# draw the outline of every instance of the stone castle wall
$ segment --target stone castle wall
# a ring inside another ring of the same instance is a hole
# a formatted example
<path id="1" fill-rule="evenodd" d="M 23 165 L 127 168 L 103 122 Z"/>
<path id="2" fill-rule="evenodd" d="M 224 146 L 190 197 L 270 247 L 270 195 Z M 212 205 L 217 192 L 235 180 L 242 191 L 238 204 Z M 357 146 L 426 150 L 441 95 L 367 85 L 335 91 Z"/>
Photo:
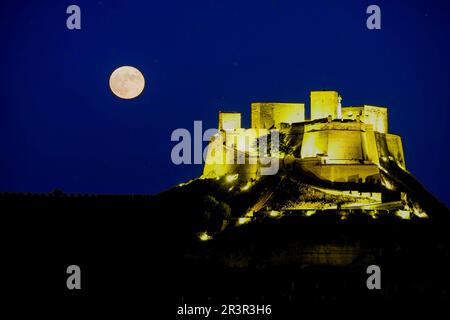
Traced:
<path id="1" fill-rule="evenodd" d="M 305 122 L 305 107 L 303 103 L 290 103 L 268 102 L 251 103 L 251 127 L 255 129 L 268 129 L 275 128 L 280 129 L 282 123 L 293 124 L 291 123 Z"/>
<path id="2" fill-rule="evenodd" d="M 342 108 L 342 115 L 343 119 L 348 119 L 357 121 L 361 121 L 366 124 L 370 124 L 373 126 L 373 130 L 379 132 L 384 133 L 388 133 L 388 113 L 387 108 L 383 107 L 374 106 L 366 105 L 361 106 L 357 106 L 353 107 L 349 106 Z"/>
<path id="3" fill-rule="evenodd" d="M 352 182 L 375 183 L 380 182 L 378 166 L 381 160 L 395 160 L 401 167 L 406 168 L 401 137 L 387 133 L 388 125 L 387 108 L 367 105 L 352 107 L 340 107 L 341 97 L 337 91 L 311 91 L 311 121 L 305 121 L 305 109 L 303 103 L 289 103 L 267 102 L 251 103 L 251 129 L 241 129 L 241 114 L 234 112 L 219 114 L 219 133 L 211 141 L 203 174 L 206 178 L 238 173 L 246 178 L 257 178 L 260 172 L 256 159 L 257 155 L 256 141 L 259 137 L 269 134 L 271 129 L 280 131 L 288 137 L 290 146 L 295 145 L 294 156 L 299 167 L 310 172 L 321 179 L 334 182 Z M 215 149 L 219 156 L 210 152 Z M 337 118 L 342 112 L 342 120 Z"/>

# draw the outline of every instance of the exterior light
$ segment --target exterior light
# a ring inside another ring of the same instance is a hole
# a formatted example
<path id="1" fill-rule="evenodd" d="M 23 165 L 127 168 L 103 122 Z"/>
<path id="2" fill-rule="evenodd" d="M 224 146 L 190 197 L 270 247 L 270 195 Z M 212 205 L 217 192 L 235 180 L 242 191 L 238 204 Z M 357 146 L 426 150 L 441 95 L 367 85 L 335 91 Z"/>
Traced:
<path id="1" fill-rule="evenodd" d="M 248 211 L 245 215 L 245 217 L 249 217 L 250 218 L 254 216 L 254 212 L 255 211 L 252 210 Z"/>
<path id="2" fill-rule="evenodd" d="M 420 218 L 428 218 L 428 215 L 426 213 L 419 210 L 415 208 L 413 208 L 413 211 L 414 215 L 415 215 Z"/>
<path id="3" fill-rule="evenodd" d="M 374 211 L 369 211 L 369 215 L 374 219 L 377 219 L 378 218 L 378 214 L 376 210 L 372 210 Z"/>
<path id="4" fill-rule="evenodd" d="M 234 181 L 237 180 L 239 175 L 238 174 L 234 174 L 232 175 L 228 175 L 226 176 L 226 180 L 229 184 L 230 183 Z"/>
<path id="5" fill-rule="evenodd" d="M 250 218 L 246 217 L 242 217 L 238 219 L 238 224 L 241 225 L 245 224 L 249 222 L 250 222 Z"/>
<path id="6" fill-rule="evenodd" d="M 307 210 L 305 214 L 306 218 L 307 217 L 311 216 L 316 213 L 316 211 L 314 210 Z"/>
<path id="7" fill-rule="evenodd" d="M 198 238 L 202 241 L 207 241 L 212 239 L 212 236 L 211 236 L 205 231 L 206 232 L 202 232 L 198 234 Z"/>
<path id="8" fill-rule="evenodd" d="M 410 211 L 404 210 L 398 210 L 396 213 L 397 216 L 403 219 L 410 219 L 411 217 Z"/>
<path id="9" fill-rule="evenodd" d="M 247 184 L 241 188 L 241 191 L 245 191 L 249 190 L 251 186 L 251 182 L 247 182 Z"/>
<path id="10" fill-rule="evenodd" d="M 280 215 L 280 212 L 278 211 L 272 210 L 271 212 L 270 210 L 269 216 L 272 217 L 276 217 Z"/>

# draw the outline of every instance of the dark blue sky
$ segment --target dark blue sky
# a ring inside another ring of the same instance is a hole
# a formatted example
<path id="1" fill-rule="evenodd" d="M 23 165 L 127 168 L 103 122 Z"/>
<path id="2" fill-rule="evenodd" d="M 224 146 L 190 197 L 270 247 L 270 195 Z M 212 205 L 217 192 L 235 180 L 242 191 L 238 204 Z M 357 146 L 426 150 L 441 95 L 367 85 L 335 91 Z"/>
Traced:
<path id="1" fill-rule="evenodd" d="M 431 191 L 449 205 L 449 160 L 450 54 L 450 6 L 447 1 L 301 1 L 295 0 L 221 1 L 107 1 L 22 1 L 2 0 L 0 6 L 0 191 L 48 192 L 58 187 L 66 192 L 125 193 L 155 193 L 200 174 L 202 166 L 174 166 L 170 159 L 171 147 L 170 134 L 176 128 L 193 129 L 193 120 L 203 120 L 205 128 L 216 127 L 218 110 L 243 110 L 244 125 L 249 125 L 249 104 L 253 101 L 296 101 L 309 103 L 309 91 L 315 89 L 337 89 L 344 96 L 343 105 L 370 104 L 389 106 L 389 130 L 402 136 L 408 169 Z M 143 95 L 132 101 L 120 100 L 110 93 L 108 83 L 110 73 L 120 65 L 134 65 L 145 74 L 147 85 Z M 82 30 L 72 32 L 66 28 L 66 7 L 71 4 L 80 5 L 82 13 Z M 371 4 L 379 4 L 382 15 L 382 30 L 371 31 L 366 28 L 366 7 Z"/>

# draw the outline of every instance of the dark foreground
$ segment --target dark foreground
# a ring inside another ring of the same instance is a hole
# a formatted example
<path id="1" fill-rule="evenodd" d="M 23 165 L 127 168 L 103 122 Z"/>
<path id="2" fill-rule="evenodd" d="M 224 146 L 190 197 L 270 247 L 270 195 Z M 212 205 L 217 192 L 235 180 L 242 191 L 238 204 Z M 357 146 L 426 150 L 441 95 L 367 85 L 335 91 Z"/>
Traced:
<path id="1" fill-rule="evenodd" d="M 271 315 L 246 315 L 245 319 L 288 319 L 313 306 L 336 306 L 353 308 L 364 305 L 380 308 L 395 305 L 427 308 L 431 305 L 444 305 L 450 302 L 449 234 L 447 225 L 426 220 L 374 219 L 358 216 L 342 221 L 335 215 L 304 217 L 286 217 L 279 219 L 264 220 L 225 231 L 211 241 L 199 242 L 185 233 L 185 226 L 177 224 L 176 213 L 167 213 L 147 196 L 101 197 L 33 196 L 1 195 L 4 258 L 2 262 L 4 280 L 2 287 L 5 305 L 19 305 L 15 312 L 44 310 L 57 313 L 62 320 L 67 314 L 76 312 L 86 316 L 94 311 L 104 315 L 125 312 L 130 319 L 135 312 L 143 313 L 152 319 L 202 319 L 198 316 L 177 316 L 179 306 L 210 306 L 220 310 L 223 305 L 271 305 Z M 82 290 L 68 290 L 66 286 L 66 268 L 73 264 L 79 265 L 82 271 Z M 368 290 L 366 268 L 374 264 L 381 268 L 381 290 Z M 229 319 L 241 319 L 242 316 L 228 315 Z M 219 313 L 209 318 L 223 316 Z"/>

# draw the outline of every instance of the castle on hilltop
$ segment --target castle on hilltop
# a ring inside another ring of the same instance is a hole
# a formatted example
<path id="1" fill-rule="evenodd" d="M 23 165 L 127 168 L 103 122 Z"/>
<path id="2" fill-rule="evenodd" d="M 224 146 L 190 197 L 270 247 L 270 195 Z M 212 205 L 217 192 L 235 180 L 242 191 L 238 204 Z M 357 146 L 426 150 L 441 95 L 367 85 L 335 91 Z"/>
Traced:
<path id="1" fill-rule="evenodd" d="M 404 154 L 401 137 L 388 132 L 388 111 L 386 107 L 369 105 L 351 106 L 341 106 L 342 96 L 336 91 L 310 91 L 310 119 L 305 117 L 305 103 L 257 102 L 251 104 L 251 128 L 241 128 L 241 112 L 219 112 L 218 133 L 211 139 L 203 173 L 204 178 L 215 178 L 230 174 L 239 175 L 239 179 L 257 179 L 261 174 L 261 164 L 254 160 L 258 155 L 258 144 L 254 142 L 274 131 L 279 133 L 280 144 L 288 148 L 280 148 L 276 155 L 282 166 L 295 166 L 321 180 L 332 182 L 347 182 L 376 185 L 383 183 L 380 172 L 382 162 L 394 162 L 401 168 L 406 170 Z M 220 162 L 216 159 L 220 150 Z M 232 161 L 228 159 L 240 159 L 240 161 Z"/>

